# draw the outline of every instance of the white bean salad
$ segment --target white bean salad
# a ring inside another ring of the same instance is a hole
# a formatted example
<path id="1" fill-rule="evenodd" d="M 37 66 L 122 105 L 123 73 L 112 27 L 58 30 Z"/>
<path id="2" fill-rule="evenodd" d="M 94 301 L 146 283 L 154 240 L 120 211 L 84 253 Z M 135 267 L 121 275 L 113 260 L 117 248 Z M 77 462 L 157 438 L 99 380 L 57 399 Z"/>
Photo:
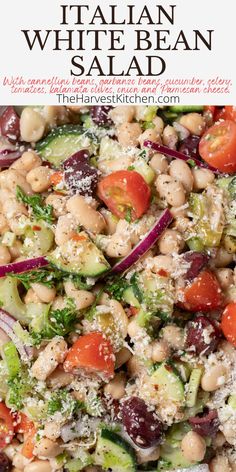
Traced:
<path id="1" fill-rule="evenodd" d="M 201 472 L 236 472 L 236 276 L 235 261 L 236 239 L 236 107 L 173 106 L 160 108 L 153 106 L 100 106 L 86 107 L 40 106 L 14 107 L 3 108 L 0 120 L 0 449 L 0 472 L 96 472 L 101 471 L 116 472 L 194 470 Z"/>

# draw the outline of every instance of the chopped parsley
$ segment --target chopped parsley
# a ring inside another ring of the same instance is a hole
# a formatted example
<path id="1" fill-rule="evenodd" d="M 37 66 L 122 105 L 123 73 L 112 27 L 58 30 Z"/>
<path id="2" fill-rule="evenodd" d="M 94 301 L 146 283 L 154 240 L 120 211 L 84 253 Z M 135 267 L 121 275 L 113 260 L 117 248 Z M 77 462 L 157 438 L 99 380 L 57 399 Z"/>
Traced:
<path id="1" fill-rule="evenodd" d="M 43 220 L 47 222 L 48 224 L 52 224 L 53 220 L 54 220 L 53 213 L 53 209 L 52 205 L 44 205 L 42 196 L 37 194 L 33 195 L 26 195 L 24 191 L 20 188 L 22 187 L 17 186 L 16 195 L 17 199 L 31 208 L 33 214 L 37 220 Z"/>
<path id="2" fill-rule="evenodd" d="M 50 400 L 49 399 L 47 410 L 47 414 L 51 416 L 55 414 L 56 412 L 60 412 L 68 417 L 69 416 L 71 416 L 81 409 L 84 408 L 84 403 L 72 397 L 72 396 L 67 390 L 63 389 L 52 393 Z"/>
<path id="3" fill-rule="evenodd" d="M 129 223 L 133 222 L 132 221 L 132 209 L 133 208 L 129 207 L 126 209 L 125 216 L 125 220 Z"/>
<path id="4" fill-rule="evenodd" d="M 121 301 L 123 298 L 124 291 L 130 286 L 127 280 L 119 277 L 115 277 L 108 280 L 108 284 L 106 288 L 107 288 L 108 292 L 113 296 L 111 297 L 117 300 L 117 301 Z"/>

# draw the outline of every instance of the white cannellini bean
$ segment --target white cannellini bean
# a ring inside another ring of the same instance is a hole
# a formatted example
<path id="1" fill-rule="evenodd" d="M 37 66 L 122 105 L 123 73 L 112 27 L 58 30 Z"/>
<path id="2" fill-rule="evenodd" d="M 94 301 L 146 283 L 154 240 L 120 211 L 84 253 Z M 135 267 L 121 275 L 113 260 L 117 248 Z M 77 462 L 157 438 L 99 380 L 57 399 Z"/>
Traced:
<path id="1" fill-rule="evenodd" d="M 152 351 L 151 356 L 153 361 L 156 362 L 162 362 L 166 360 L 170 355 L 170 349 L 168 343 L 164 340 L 159 340 L 157 341 L 153 341 L 151 345 Z"/>
<path id="2" fill-rule="evenodd" d="M 44 426 L 44 435 L 48 438 L 52 440 L 55 440 L 59 438 L 61 433 L 61 425 L 54 420 L 52 421 L 47 421 Z"/>
<path id="3" fill-rule="evenodd" d="M 24 468 L 24 472 L 52 472 L 53 470 L 48 460 L 34 460 L 34 461 L 30 463 Z"/>
<path id="4" fill-rule="evenodd" d="M 30 142 L 36 142 L 42 138 L 45 130 L 45 120 L 41 114 L 31 108 L 27 107 L 23 109 L 20 119 L 20 127 L 21 137 L 23 141 Z"/>
<path id="5" fill-rule="evenodd" d="M 73 374 L 64 371 L 64 369 L 60 366 L 58 366 L 47 379 L 47 384 L 50 388 L 54 390 L 55 389 L 64 387 L 68 385 L 72 382 L 74 378 Z"/>
<path id="6" fill-rule="evenodd" d="M 43 284 L 39 283 L 33 283 L 31 286 L 34 291 L 39 299 L 44 303 L 49 303 L 53 301 L 55 299 L 56 295 L 56 289 L 53 287 L 50 288 Z"/>
<path id="7" fill-rule="evenodd" d="M 16 218 L 14 217 L 19 217 L 22 215 L 28 216 L 28 212 L 24 204 L 17 201 L 16 198 L 13 197 L 8 199 L 3 203 L 3 207 L 2 210 L 4 214 L 8 221 L 8 224 L 11 226 L 10 220 Z M 19 221 L 18 224 L 19 226 Z"/>
<path id="8" fill-rule="evenodd" d="M 33 376 L 39 380 L 45 381 L 48 376 L 55 370 L 58 365 L 63 362 L 67 353 L 67 345 L 63 338 L 55 337 L 46 347 L 39 355 L 39 356 L 32 366 L 31 370 Z"/>
<path id="9" fill-rule="evenodd" d="M 152 258 L 152 270 L 153 272 L 158 274 L 160 270 L 163 270 L 167 272 L 167 274 L 171 274 L 173 272 L 174 268 L 174 262 L 172 256 L 168 255 L 159 255 Z"/>
<path id="10" fill-rule="evenodd" d="M 222 289 L 226 289 L 230 287 L 234 283 L 234 279 L 233 275 L 234 273 L 232 269 L 228 268 L 218 268 L 216 271 L 216 275 L 220 284 L 222 288 Z"/>
<path id="11" fill-rule="evenodd" d="M 117 135 L 118 141 L 122 146 L 127 147 L 135 147 L 138 145 L 139 141 L 139 137 L 143 131 L 138 123 L 122 123 L 124 124 L 119 125 L 117 129 Z"/>
<path id="12" fill-rule="evenodd" d="M 183 454 L 185 458 L 191 462 L 198 462 L 202 461 L 205 455 L 206 451 L 206 443 L 203 437 L 202 437 L 197 433 L 193 431 L 189 431 L 183 438 L 181 444 L 181 449 Z"/>
<path id="13" fill-rule="evenodd" d="M 218 249 L 213 261 L 214 261 L 215 267 L 220 268 L 225 267 L 230 264 L 233 260 L 233 254 L 228 253 L 223 247 L 218 248 Z"/>
<path id="14" fill-rule="evenodd" d="M 193 186 L 195 190 L 204 190 L 208 185 L 212 184 L 215 178 L 214 174 L 211 170 L 207 169 L 199 168 L 193 168 L 192 170 L 193 182 Z"/>
<path id="15" fill-rule="evenodd" d="M 136 452 L 138 464 L 141 464 L 146 463 L 150 461 L 156 461 L 159 459 L 160 455 L 160 448 L 159 446 L 155 446 L 147 449 L 140 449 L 136 450 Z"/>
<path id="16" fill-rule="evenodd" d="M 104 386 L 104 392 L 105 394 L 110 396 L 115 400 L 119 400 L 124 397 L 125 394 L 126 376 L 124 372 L 120 372 L 115 375 L 115 376 L 111 381 Z"/>
<path id="17" fill-rule="evenodd" d="M 33 169 L 27 173 L 26 178 L 27 182 L 29 183 L 31 187 L 34 192 L 40 193 L 44 192 L 49 189 L 51 185 L 50 178 L 51 175 L 53 171 L 47 167 L 45 166 L 40 166 L 34 169 Z"/>
<path id="18" fill-rule="evenodd" d="M 0 235 L 2 235 L 10 229 L 6 218 L 3 214 L 0 214 Z"/>
<path id="19" fill-rule="evenodd" d="M 113 235 L 116 231 L 116 229 L 118 221 L 117 217 L 114 216 L 110 211 L 106 209 L 102 209 L 101 212 L 105 220 L 106 224 L 106 233 L 109 235 Z"/>
<path id="20" fill-rule="evenodd" d="M 16 240 L 14 244 L 10 247 L 8 249 L 11 255 L 12 259 L 13 260 L 14 260 L 22 255 L 22 251 L 23 245 L 21 241 L 17 240 Z"/>
<path id="21" fill-rule="evenodd" d="M 183 186 L 181 182 L 179 182 L 169 175 L 164 174 L 160 174 L 157 178 L 155 182 L 155 185 L 158 192 L 161 198 L 165 198 L 166 200 L 171 206 L 178 207 L 182 206 L 185 202 L 185 191 Z"/>
<path id="22" fill-rule="evenodd" d="M 118 107 L 114 107 L 109 113 L 109 115 L 112 120 L 115 124 L 116 126 L 126 122 L 127 123 L 133 122 L 131 121 L 133 120 L 135 113 L 135 107 L 133 106 L 116 106 Z"/>
<path id="23" fill-rule="evenodd" d="M 30 288 L 27 292 L 24 298 L 24 301 L 26 305 L 32 303 L 40 303 L 40 299 L 36 294 L 32 288 Z"/>
<path id="24" fill-rule="evenodd" d="M 133 316 L 130 322 L 129 320 L 128 329 L 128 335 L 132 338 L 138 337 L 142 332 L 142 328 L 139 325 L 134 317 Z"/>
<path id="25" fill-rule="evenodd" d="M 132 247 L 130 237 L 125 236 L 125 237 L 121 235 L 122 234 L 115 232 L 117 233 L 113 234 L 108 242 L 107 246 L 105 247 L 105 251 L 108 256 L 111 257 L 115 258 L 124 257 L 130 253 Z"/>
<path id="26" fill-rule="evenodd" d="M 67 197 L 62 195 L 58 195 L 54 193 L 50 193 L 45 200 L 45 204 L 48 205 L 52 205 L 54 215 L 58 218 L 63 215 L 67 214 L 66 204 L 68 199 Z"/>
<path id="27" fill-rule="evenodd" d="M 55 241 L 58 246 L 60 246 L 71 239 L 71 234 L 72 236 L 73 231 L 75 231 L 77 227 L 77 225 L 73 217 L 70 213 L 67 213 L 67 214 L 60 216 L 58 219 L 55 231 Z"/>
<path id="28" fill-rule="evenodd" d="M 154 124 L 156 132 L 160 135 L 161 135 L 164 129 L 165 124 L 164 123 L 163 119 L 161 117 L 157 116 L 156 115 L 152 121 L 153 125 Z"/>
<path id="29" fill-rule="evenodd" d="M 60 454 L 63 450 L 56 442 L 48 438 L 43 438 L 38 441 L 36 441 L 34 449 L 34 452 L 35 456 L 45 458 L 51 458 L 55 457 Z"/>
<path id="30" fill-rule="evenodd" d="M 139 140 L 140 146 L 143 147 L 144 143 L 144 141 L 149 140 L 155 142 L 161 142 L 161 138 L 156 129 L 154 128 L 149 128 L 151 129 L 147 129 L 140 135 Z"/>
<path id="31" fill-rule="evenodd" d="M 227 379 L 227 369 L 223 364 L 219 363 L 215 365 L 208 367 L 201 379 L 201 386 L 203 390 L 208 392 L 212 392 L 216 390 L 224 385 Z"/>
<path id="32" fill-rule="evenodd" d="M 176 146 L 178 142 L 178 134 L 174 127 L 169 125 L 168 125 L 164 128 L 163 132 L 162 137 L 163 144 L 167 146 L 171 149 L 176 149 Z"/>
<path id="33" fill-rule="evenodd" d="M 182 183 L 183 186 L 187 192 L 191 192 L 193 188 L 193 178 L 192 173 L 187 163 L 178 159 L 174 159 L 170 164 L 169 169 L 169 174 L 176 180 Z"/>
<path id="34" fill-rule="evenodd" d="M 25 176 L 23 175 L 18 171 L 14 169 L 11 168 L 6 171 L 5 178 L 5 184 L 8 189 L 15 194 L 18 186 L 28 195 L 32 194 L 32 190 L 30 185 L 27 182 Z"/>
<path id="35" fill-rule="evenodd" d="M 22 154 L 22 156 L 18 159 L 11 165 L 10 169 L 14 169 L 19 172 L 20 172 L 24 175 L 25 175 L 31 170 L 40 166 L 41 166 L 42 162 L 41 158 L 33 151 L 27 151 Z"/>
<path id="36" fill-rule="evenodd" d="M 65 291 L 67 296 L 72 298 L 74 300 L 77 310 L 81 310 L 86 308 L 90 306 L 95 301 L 95 297 L 93 293 L 85 290 L 80 290 L 76 289 L 76 288 L 72 281 L 68 280 L 64 284 Z"/>
<path id="37" fill-rule="evenodd" d="M 11 461 L 13 460 L 13 458 L 17 452 L 20 446 L 20 442 L 15 439 L 13 439 L 11 443 L 4 448 L 4 452 Z"/>
<path id="38" fill-rule="evenodd" d="M 155 153 L 149 162 L 149 166 L 154 170 L 156 174 L 159 174 L 166 173 L 168 169 L 168 161 L 166 157 L 162 154 L 158 153 Z"/>
<path id="39" fill-rule="evenodd" d="M 92 208 L 86 201 L 84 197 L 77 195 L 70 198 L 67 203 L 67 207 L 68 211 L 72 214 L 77 224 L 81 225 L 87 230 L 93 233 L 97 234 L 101 233 L 105 230 L 106 226 L 104 217 L 97 211 Z"/>

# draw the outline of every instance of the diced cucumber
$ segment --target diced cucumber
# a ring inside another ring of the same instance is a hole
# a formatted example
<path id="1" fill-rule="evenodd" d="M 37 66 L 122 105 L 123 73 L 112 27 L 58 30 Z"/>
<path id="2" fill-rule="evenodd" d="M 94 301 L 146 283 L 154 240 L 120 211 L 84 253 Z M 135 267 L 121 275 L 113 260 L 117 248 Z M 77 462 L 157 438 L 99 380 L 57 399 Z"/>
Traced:
<path id="1" fill-rule="evenodd" d="M 158 367 L 156 371 L 152 374 L 151 379 L 152 384 L 156 387 L 157 393 L 161 401 L 167 402 L 171 402 L 183 404 L 185 400 L 184 389 L 184 384 L 175 370 L 169 363 L 165 362 Z"/>
<path id="2" fill-rule="evenodd" d="M 23 323 L 27 323 L 29 321 L 29 317 L 27 316 L 26 305 L 22 301 L 19 295 L 18 288 L 18 284 L 16 278 L 6 277 L 5 279 L 1 280 L 0 285 L 0 300 L 2 304 L 2 307 L 18 320 Z"/>
<path id="3" fill-rule="evenodd" d="M 189 462 L 183 455 L 179 443 L 179 447 L 172 447 L 168 445 L 165 444 L 164 446 L 161 446 L 160 455 L 161 459 L 158 461 L 158 465 L 157 472 L 167 472 L 165 471 L 170 470 L 172 471 L 179 468 L 187 468 L 193 466 L 194 464 L 193 462 Z"/>
<path id="4" fill-rule="evenodd" d="M 93 136 L 88 130 L 84 131 L 82 127 L 78 125 L 65 125 L 53 129 L 51 133 L 47 135 L 47 137 L 36 143 L 36 150 L 43 159 L 49 161 L 57 167 L 61 165 L 63 161 L 78 151 L 82 149 L 88 149 L 92 153 L 96 152 L 97 146 L 97 140 L 95 135 Z"/>
<path id="5" fill-rule="evenodd" d="M 42 219 L 38 221 L 34 221 L 27 225 L 24 232 L 24 240 L 22 252 L 28 256 L 34 256 L 44 255 L 51 249 L 54 239 L 54 233 L 47 225 Z"/>
<path id="6" fill-rule="evenodd" d="M 151 184 L 155 178 L 155 173 L 152 168 L 148 165 L 142 157 L 140 157 L 134 161 L 133 166 L 134 170 L 140 174 L 144 179 L 147 183 L 147 184 Z"/>
<path id="7" fill-rule="evenodd" d="M 188 422 L 183 422 L 175 424 L 174 424 L 168 429 L 165 440 L 165 444 L 172 447 L 177 447 L 179 446 L 179 442 L 182 441 L 183 437 L 191 430 L 191 427 Z"/>
<path id="8" fill-rule="evenodd" d="M 95 453 L 95 463 L 100 466 L 105 470 L 112 470 L 112 472 L 136 472 L 136 464 L 135 455 L 133 450 L 131 446 L 122 438 L 116 433 L 104 428 L 102 430 L 97 442 Z"/>
<path id="9" fill-rule="evenodd" d="M 50 304 L 36 303 L 31 303 L 27 305 L 27 310 L 31 316 L 30 329 L 36 333 L 40 333 L 45 327 L 45 325 L 48 319 L 48 316 L 50 308 Z"/>
<path id="10" fill-rule="evenodd" d="M 220 243 L 222 236 L 224 225 L 222 221 L 221 213 L 223 213 L 223 207 L 220 208 L 221 204 L 223 204 L 222 195 L 222 190 L 216 187 L 215 186 L 214 193 L 210 194 L 206 191 L 201 194 L 191 193 L 189 199 L 189 209 L 193 216 L 193 223 L 194 221 L 193 229 L 202 244 L 206 247 L 218 247 Z M 216 221 L 215 216 L 217 214 L 218 217 Z"/>
<path id="11" fill-rule="evenodd" d="M 187 362 L 176 361 L 174 364 L 178 372 L 184 383 L 185 383 L 188 381 L 191 374 L 191 372 L 192 368 L 191 368 L 190 364 L 186 363 Z"/>
<path id="12" fill-rule="evenodd" d="M 173 105 L 175 106 L 170 106 L 169 109 L 171 112 L 182 113 L 198 112 L 202 112 L 203 110 L 203 106 L 197 105 Z"/>
<path id="13" fill-rule="evenodd" d="M 68 241 L 59 247 L 56 248 L 52 253 L 48 255 L 48 260 L 60 270 L 73 274 L 75 274 L 87 277 L 95 277 L 100 275 L 107 271 L 110 267 L 103 254 L 89 238 L 86 233 L 82 232 L 80 234 L 81 239 Z"/>
<path id="14" fill-rule="evenodd" d="M 186 397 L 186 406 L 190 408 L 194 406 L 196 404 L 197 396 L 200 384 L 203 371 L 203 369 L 199 368 L 197 368 L 192 370 L 189 381 L 188 385 L 188 389 Z"/>
<path id="15" fill-rule="evenodd" d="M 197 415 L 200 413 L 202 413 L 209 399 L 209 393 L 201 390 L 198 393 L 197 399 L 195 404 L 193 407 L 189 408 L 185 408 L 183 421 L 184 420 L 185 422 L 187 419 Z"/>
<path id="16" fill-rule="evenodd" d="M 13 342 L 11 341 L 4 344 L 3 349 L 3 353 L 4 359 L 6 363 L 7 368 L 9 377 L 13 378 L 19 373 L 21 366 L 21 365 L 18 353 L 16 348 Z"/>
<path id="17" fill-rule="evenodd" d="M 122 298 L 124 302 L 134 307 L 139 308 L 140 306 L 140 304 L 138 300 L 135 295 L 132 287 L 128 287 L 124 292 Z"/>

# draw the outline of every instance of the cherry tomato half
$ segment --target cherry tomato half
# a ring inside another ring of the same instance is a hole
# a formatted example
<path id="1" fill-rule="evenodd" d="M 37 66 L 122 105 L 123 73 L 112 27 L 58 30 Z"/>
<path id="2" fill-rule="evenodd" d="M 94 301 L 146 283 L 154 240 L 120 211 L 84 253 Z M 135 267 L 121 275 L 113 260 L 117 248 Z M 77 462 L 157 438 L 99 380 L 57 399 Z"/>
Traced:
<path id="1" fill-rule="evenodd" d="M 200 141 L 199 148 L 199 152 L 201 157 L 209 164 L 213 166 L 223 172 L 230 173 L 230 174 L 236 172 L 236 123 L 230 120 L 227 120 L 217 123 L 211 127 L 205 132 Z"/>
<path id="2" fill-rule="evenodd" d="M 223 332 L 226 339 L 236 347 L 236 302 L 231 302 L 233 303 L 228 304 L 225 309 L 222 316 L 221 324 L 221 328 Z"/>
<path id="3" fill-rule="evenodd" d="M 201 311 L 206 312 L 216 309 L 222 306 L 223 298 L 221 289 L 218 281 L 216 277 L 212 272 L 208 270 L 204 270 L 196 277 L 192 283 L 185 288 L 183 293 L 184 297 L 183 303 L 182 301 L 180 305 L 187 310 L 193 312 Z"/>
<path id="4" fill-rule="evenodd" d="M 133 221 L 141 217 L 147 210 L 150 204 L 151 192 L 149 187 L 142 176 L 135 171 L 117 171 L 112 173 L 100 181 L 98 185 L 98 196 L 106 205 L 110 209 L 112 213 L 121 218 L 129 217 Z"/>
<path id="5" fill-rule="evenodd" d="M 72 346 L 68 353 L 64 363 L 64 369 L 67 373 L 77 369 L 87 369 L 91 371 L 100 373 L 107 377 L 111 377 L 114 373 L 114 360 L 115 360 L 112 347 L 110 341 L 104 338 L 101 332 L 91 332 L 80 337 Z"/>
<path id="6" fill-rule="evenodd" d="M 10 444 L 14 435 L 14 430 L 13 421 L 10 410 L 11 409 L 7 408 L 4 402 L 0 402 L 0 449 L 3 449 L 6 445 Z"/>
<path id="7" fill-rule="evenodd" d="M 36 439 L 37 429 L 34 427 L 28 431 L 24 436 L 24 442 L 22 447 L 21 454 L 25 457 L 29 459 L 31 459 L 34 457 L 34 453 L 33 453 L 35 445 Z"/>
<path id="8" fill-rule="evenodd" d="M 236 106 L 225 106 L 224 109 L 224 119 L 228 120 L 232 120 L 232 121 L 236 122 Z"/>

